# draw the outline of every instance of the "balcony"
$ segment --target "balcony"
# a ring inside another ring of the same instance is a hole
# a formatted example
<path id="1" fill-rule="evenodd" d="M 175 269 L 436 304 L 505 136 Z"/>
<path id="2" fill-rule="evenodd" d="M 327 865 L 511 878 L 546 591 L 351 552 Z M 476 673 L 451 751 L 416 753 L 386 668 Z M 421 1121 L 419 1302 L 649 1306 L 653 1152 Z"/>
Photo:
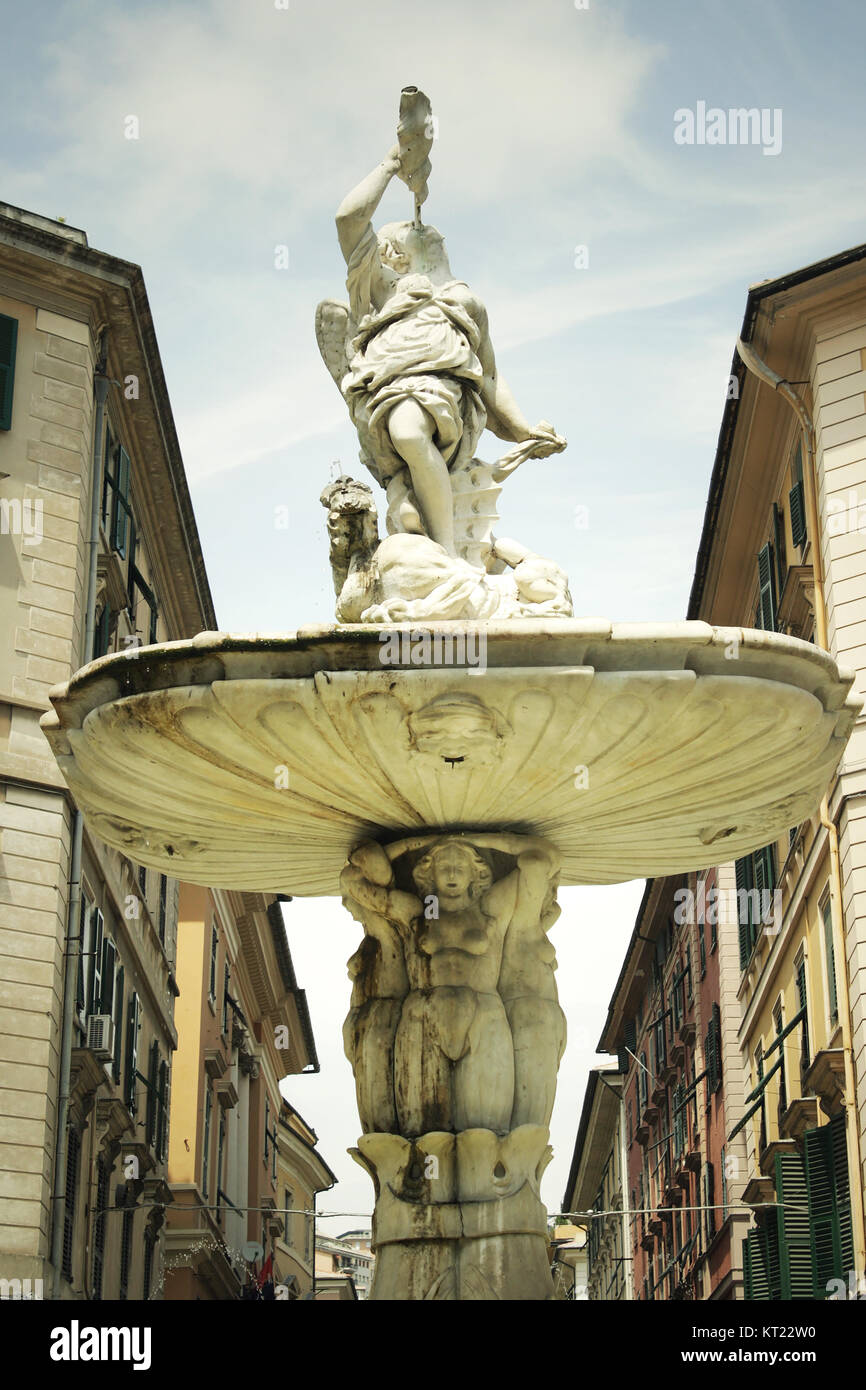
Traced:
<path id="1" fill-rule="evenodd" d="M 845 1070 L 844 1053 L 841 1047 L 819 1051 L 804 1076 L 804 1088 L 817 1097 L 825 1114 L 830 1116 L 841 1108 L 845 1094 Z"/>
<path id="2" fill-rule="evenodd" d="M 678 1031 L 678 1037 L 681 1043 L 689 1046 L 693 1045 L 696 1037 L 696 1027 L 693 1019 L 684 1019 L 682 1022 Z"/>
<path id="3" fill-rule="evenodd" d="M 804 1096 L 791 1101 L 779 1117 L 779 1127 L 780 1133 L 784 1138 L 796 1140 L 801 1138 L 806 1130 L 817 1127 L 818 1121 L 818 1099 L 814 1096 Z"/>
<path id="4" fill-rule="evenodd" d="M 759 1162 L 759 1166 L 762 1173 L 769 1177 L 773 1177 L 775 1173 L 775 1159 L 778 1154 L 790 1154 L 799 1152 L 796 1142 L 792 1139 L 777 1139 L 769 1142 L 761 1149 Z"/>
<path id="5" fill-rule="evenodd" d="M 634 1136 L 637 1143 L 645 1147 L 648 1142 L 650 1134 L 649 1124 L 642 1120 L 638 1125 L 635 1130 Z"/>
<path id="6" fill-rule="evenodd" d="M 654 1080 L 651 1092 L 651 1100 L 655 1106 L 659 1105 L 665 1100 L 667 1093 L 667 1086 L 662 1076 L 658 1076 Z"/>
<path id="7" fill-rule="evenodd" d="M 765 1175 L 754 1175 L 748 1181 L 743 1192 L 743 1201 L 747 1206 L 761 1207 L 776 1200 L 774 1179 Z"/>
<path id="8" fill-rule="evenodd" d="M 204 1054 L 204 1063 L 205 1071 L 212 1080 L 219 1080 L 227 1070 L 227 1060 L 222 1049 L 218 1047 L 213 1047 L 206 1050 Z"/>

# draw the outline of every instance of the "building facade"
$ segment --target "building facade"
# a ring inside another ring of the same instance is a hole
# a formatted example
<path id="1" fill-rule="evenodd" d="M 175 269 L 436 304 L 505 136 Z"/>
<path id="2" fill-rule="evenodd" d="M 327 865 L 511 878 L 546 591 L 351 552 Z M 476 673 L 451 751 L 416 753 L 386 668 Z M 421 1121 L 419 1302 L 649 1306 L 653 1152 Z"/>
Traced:
<path id="1" fill-rule="evenodd" d="M 866 723 L 861 715 L 821 806 L 812 815 L 793 805 L 789 836 L 717 871 L 739 895 L 737 1010 L 729 991 L 723 1003 L 736 1018 L 743 1094 L 747 1202 L 755 1213 L 745 1252 L 745 1296 L 759 1299 L 824 1298 L 836 1281 L 864 1270 L 863 1190 L 866 1125 Z M 856 674 L 855 692 L 866 695 L 866 516 L 866 373 L 866 246 L 750 290 L 719 440 L 688 615 L 722 627 L 758 626 L 771 644 L 776 631 L 811 641 Z M 797 757 L 796 731 L 792 729 L 791 757 Z M 759 747 L 739 754 L 759 757 Z"/>
<path id="2" fill-rule="evenodd" d="M 311 1263 L 302 1256 L 306 1235 L 292 1257 L 285 1235 L 295 1236 L 294 1197 L 316 1181 L 326 1187 L 334 1177 L 313 1151 L 303 1154 L 309 1174 L 301 1174 L 298 1150 L 304 1142 L 299 1129 L 295 1146 L 281 1123 L 284 1105 L 278 1085 L 282 1077 L 319 1069 L 304 992 L 297 988 L 279 900 L 258 894 L 206 889 L 183 884 L 180 893 L 177 972 L 180 995 L 176 1011 L 179 1037 L 172 1090 L 168 1177 L 173 1203 L 167 1215 L 165 1298 L 184 1300 L 239 1299 L 267 1265 L 273 1282 L 296 1294 Z"/>
<path id="3" fill-rule="evenodd" d="M 729 1299 L 742 1295 L 742 1240 L 749 1216 L 742 1209 L 736 1175 L 744 1169 L 745 1141 L 741 1138 L 728 1145 L 725 1138 L 742 1113 L 739 1054 L 730 1010 L 723 1020 L 720 1001 L 731 988 L 736 950 L 736 928 L 713 909 L 715 880 L 711 874 L 698 881 L 684 877 L 649 880 L 612 1001 L 598 1050 L 619 1055 L 623 1108 L 625 1208 L 629 1217 L 625 1254 L 631 1270 L 633 1297 L 647 1301 L 682 1299 Z"/>
<path id="4" fill-rule="evenodd" d="M 615 1069 L 600 1067 L 590 1071 L 566 1190 L 563 1199 L 563 1212 L 586 1229 L 585 1242 L 578 1241 L 576 1226 L 555 1228 L 556 1238 L 569 1231 L 560 1263 L 574 1271 L 569 1294 L 567 1278 L 558 1282 L 565 1285 L 565 1297 L 609 1301 L 633 1299 L 630 1221 L 623 1202 L 626 1149 L 623 1119 L 622 1074 Z M 584 1263 L 585 1292 L 577 1289 L 576 1267 Z"/>
<path id="5" fill-rule="evenodd" d="M 316 1148 L 317 1135 L 295 1108 L 283 1099 L 279 1116 L 277 1170 L 283 1228 L 276 1241 L 274 1260 L 274 1277 L 277 1284 L 286 1289 L 286 1296 L 292 1299 L 313 1297 L 315 1277 L 316 1209 L 317 1194 L 335 1186 L 337 1179 Z"/>
<path id="6" fill-rule="evenodd" d="M 46 1298 L 147 1298 L 160 1283 L 166 1180 L 168 1089 L 175 1034 L 177 883 L 134 865 L 85 831 L 39 726 L 51 688 L 91 658 L 123 650 L 135 661 L 142 643 L 190 636 L 216 624 L 142 275 L 137 267 L 89 247 L 83 231 L 0 204 L 0 916 L 0 1276 L 40 1281 Z"/>

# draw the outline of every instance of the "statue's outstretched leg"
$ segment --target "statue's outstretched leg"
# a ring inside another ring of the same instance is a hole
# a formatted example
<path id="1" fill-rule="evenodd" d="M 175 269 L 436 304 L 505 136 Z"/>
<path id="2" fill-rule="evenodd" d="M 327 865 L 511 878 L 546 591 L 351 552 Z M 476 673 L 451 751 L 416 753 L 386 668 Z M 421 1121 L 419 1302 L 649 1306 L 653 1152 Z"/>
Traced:
<path id="1" fill-rule="evenodd" d="M 429 536 L 444 548 L 450 556 L 456 557 L 454 536 L 453 499 L 449 472 L 445 461 L 433 442 L 435 422 L 417 401 L 410 398 L 401 401 L 389 412 L 388 429 L 393 447 L 408 466 L 415 494 L 420 505 Z"/>

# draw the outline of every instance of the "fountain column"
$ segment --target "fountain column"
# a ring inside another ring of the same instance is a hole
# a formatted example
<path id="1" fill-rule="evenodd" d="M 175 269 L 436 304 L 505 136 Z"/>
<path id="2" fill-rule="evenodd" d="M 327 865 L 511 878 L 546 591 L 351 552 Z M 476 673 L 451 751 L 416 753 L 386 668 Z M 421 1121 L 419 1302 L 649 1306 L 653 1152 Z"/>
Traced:
<path id="1" fill-rule="evenodd" d="M 559 915 L 555 897 L 559 858 L 548 841 L 530 836 L 479 832 L 417 835 L 384 845 L 364 841 L 354 849 L 340 879 L 344 903 L 364 928 L 364 939 L 349 963 L 353 997 L 344 1028 L 345 1049 L 354 1071 L 362 1134 L 353 1155 L 371 1174 L 376 1196 L 372 1241 L 377 1255 L 373 1299 L 547 1299 L 553 1292 L 547 1252 L 547 1217 L 538 1186 L 551 1155 L 548 1129 L 566 1030 L 555 987 L 555 954 L 546 934 Z"/>

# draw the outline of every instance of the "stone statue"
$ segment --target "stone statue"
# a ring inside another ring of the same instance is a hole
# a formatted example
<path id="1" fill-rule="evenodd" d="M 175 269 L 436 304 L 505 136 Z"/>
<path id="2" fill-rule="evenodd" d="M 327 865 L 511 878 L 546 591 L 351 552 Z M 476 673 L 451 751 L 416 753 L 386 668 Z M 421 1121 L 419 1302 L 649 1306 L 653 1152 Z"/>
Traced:
<path id="1" fill-rule="evenodd" d="M 546 421 L 530 427 L 497 367 L 484 304 L 465 282 L 454 278 L 440 232 L 420 222 L 420 206 L 426 195 L 432 134 L 423 134 L 431 118 L 428 99 L 415 89 L 405 89 L 397 141 L 382 162 L 345 197 L 336 215 L 339 243 L 347 264 L 348 304 L 328 299 L 317 306 L 316 335 L 323 357 L 348 406 L 359 436 L 361 460 L 387 493 L 387 532 L 429 539 L 452 561 L 462 559 L 485 570 L 502 570 L 512 561 L 491 552 L 489 529 L 480 522 L 494 518 L 498 484 L 523 461 L 561 451 L 567 444 Z M 371 222 L 387 186 L 396 175 L 417 192 L 415 221 L 386 224 L 376 232 Z M 484 428 L 517 446 L 493 466 L 476 459 L 475 452 Z M 400 552 L 426 573 L 433 562 L 429 548 L 407 545 Z M 429 602 L 421 616 L 441 617 Z"/>
<path id="2" fill-rule="evenodd" d="M 556 564 L 534 554 L 515 540 L 490 537 L 483 568 L 448 554 L 442 546 L 424 536 L 396 533 L 379 542 L 375 504 L 367 484 L 341 477 L 326 487 L 319 499 L 326 508 L 332 570 L 337 598 L 337 617 L 341 622 L 390 624 L 428 619 L 475 619 L 572 616 L 573 611 L 566 573 Z"/>
<path id="3" fill-rule="evenodd" d="M 480 1234 L 497 1240 L 495 1203 L 513 1197 L 515 1231 L 537 1236 L 537 1169 L 544 1159 L 558 1067 L 565 1043 L 565 1020 L 557 1001 L 554 953 L 546 934 L 559 914 L 555 899 L 559 860 L 549 842 L 520 834 L 474 832 L 409 836 L 385 847 L 366 841 L 354 850 L 340 880 L 345 904 L 364 928 L 364 941 L 348 964 L 354 992 L 344 1028 L 344 1047 L 354 1070 L 359 1111 L 365 1136 L 358 1144 L 365 1164 L 405 1164 L 405 1144 L 422 1153 L 431 1178 L 456 1135 L 460 1154 L 473 1154 L 469 1170 L 454 1173 L 450 1203 L 437 1198 L 435 1189 L 403 1187 L 390 1208 L 394 1240 L 384 1240 L 377 1217 L 379 1244 L 411 1244 L 411 1235 L 423 1206 L 437 1208 L 434 1219 L 444 1219 L 443 1209 L 471 1198 Z M 520 1162 L 503 1162 L 503 1146 L 524 1153 Z M 477 1204 L 491 1204 L 486 1219 Z"/>

